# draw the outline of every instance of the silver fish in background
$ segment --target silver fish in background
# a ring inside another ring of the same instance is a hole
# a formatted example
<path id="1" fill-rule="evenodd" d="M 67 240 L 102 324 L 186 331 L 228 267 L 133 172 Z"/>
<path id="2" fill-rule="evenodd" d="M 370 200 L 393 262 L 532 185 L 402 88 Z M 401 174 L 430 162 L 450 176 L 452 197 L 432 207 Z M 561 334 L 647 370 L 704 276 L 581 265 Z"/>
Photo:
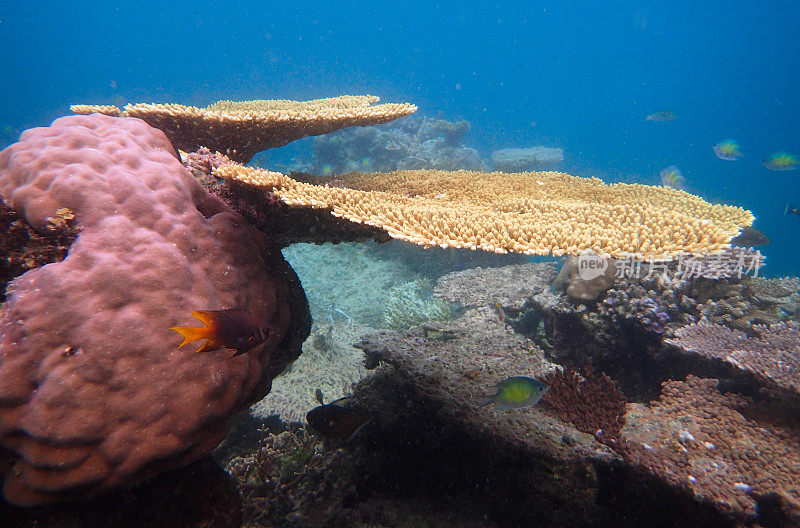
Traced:
<path id="1" fill-rule="evenodd" d="M 678 114 L 672 111 L 659 111 L 646 116 L 645 120 L 648 121 L 662 122 L 671 121 L 677 118 Z"/>

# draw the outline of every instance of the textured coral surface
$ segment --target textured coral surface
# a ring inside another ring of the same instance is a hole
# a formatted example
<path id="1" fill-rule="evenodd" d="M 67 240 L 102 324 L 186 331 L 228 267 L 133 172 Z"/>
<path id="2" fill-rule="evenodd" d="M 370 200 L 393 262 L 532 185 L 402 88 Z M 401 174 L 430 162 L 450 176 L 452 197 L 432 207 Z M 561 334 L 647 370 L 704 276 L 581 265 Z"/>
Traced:
<path id="1" fill-rule="evenodd" d="M 632 424 L 622 431 L 629 441 L 630 458 L 667 482 L 686 489 L 697 498 L 709 501 L 718 508 L 735 516 L 756 514 L 758 501 L 764 496 L 775 495 L 783 504 L 784 511 L 794 519 L 792 526 L 800 520 L 800 451 L 798 440 L 796 411 L 788 414 L 770 401 L 757 405 L 746 397 L 732 393 L 723 393 L 718 390 L 718 380 L 703 379 L 689 375 L 685 381 L 671 381 L 664 383 L 662 397 L 649 408 L 633 403 L 628 412 Z"/>
<path id="2" fill-rule="evenodd" d="M 214 176 L 244 183 L 263 192 L 262 201 L 269 203 L 273 195 L 292 207 L 327 209 L 333 216 L 383 229 L 393 238 L 425 246 L 478 249 L 500 253 L 514 252 L 532 255 L 576 255 L 586 249 L 618 258 L 635 255 L 644 260 L 675 257 L 687 253 L 702 255 L 724 250 L 744 226 L 752 224 L 754 218 L 751 212 L 735 206 L 713 205 L 699 197 L 673 189 L 635 184 L 606 184 L 596 178 L 575 177 L 559 172 L 503 173 L 416 170 L 387 173 L 353 173 L 339 177 L 337 184 L 317 185 L 301 182 L 282 174 L 232 163 L 214 170 Z"/>
<path id="3" fill-rule="evenodd" d="M 9 501 L 22 505 L 49 502 L 141 480 L 151 474 L 195 460 L 223 439 L 232 415 L 244 405 L 268 391 L 269 379 L 300 351 L 287 351 L 284 343 L 290 320 L 286 272 L 263 239 L 218 199 L 207 194 L 180 163 L 166 136 L 138 119 L 93 115 L 60 118 L 49 127 L 27 130 L 18 142 L 0 153 L 0 195 L 38 230 L 62 207 L 70 208 L 82 230 L 65 259 L 24 273 L 9 285 L 7 301 L 0 313 L 0 446 L 3 452 L 4 492 Z M 225 349 L 196 355 L 191 347 L 176 349 L 181 337 L 169 329 L 175 325 L 199 325 L 189 314 L 194 309 L 244 308 L 273 330 L 264 346 L 234 358 Z"/>

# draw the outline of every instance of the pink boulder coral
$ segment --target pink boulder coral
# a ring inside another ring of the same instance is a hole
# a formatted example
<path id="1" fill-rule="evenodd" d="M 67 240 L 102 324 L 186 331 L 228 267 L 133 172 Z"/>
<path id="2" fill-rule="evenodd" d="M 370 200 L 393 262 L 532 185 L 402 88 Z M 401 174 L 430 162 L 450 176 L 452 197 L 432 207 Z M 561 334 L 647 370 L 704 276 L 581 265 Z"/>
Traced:
<path id="1" fill-rule="evenodd" d="M 18 142 L 0 153 L 0 197 L 23 215 L 34 229 L 44 226 L 60 207 L 72 210 L 82 230 L 64 260 L 29 271 L 9 284 L 7 301 L 0 312 L 0 447 L 6 499 L 18 505 L 32 505 L 90 494 L 143 479 L 158 472 L 191 462 L 211 450 L 224 436 L 234 414 L 269 390 L 270 379 L 299 354 L 300 331 L 292 327 L 306 305 L 293 299 L 294 276 L 277 250 L 220 200 L 206 193 L 180 162 L 164 133 L 135 118 L 118 118 L 96 115 L 59 118 L 50 127 L 27 130 Z M 264 345 L 237 357 L 224 350 L 194 354 L 195 347 L 177 348 L 182 338 L 169 327 L 195 324 L 191 310 L 244 309 L 273 331 Z"/>

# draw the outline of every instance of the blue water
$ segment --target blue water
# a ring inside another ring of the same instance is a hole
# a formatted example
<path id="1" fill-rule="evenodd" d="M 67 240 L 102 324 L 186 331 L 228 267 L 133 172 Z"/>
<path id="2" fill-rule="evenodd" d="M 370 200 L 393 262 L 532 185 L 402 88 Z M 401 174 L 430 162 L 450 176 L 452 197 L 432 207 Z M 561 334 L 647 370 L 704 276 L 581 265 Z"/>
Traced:
<path id="1" fill-rule="evenodd" d="M 758 216 L 756 227 L 770 235 L 768 270 L 771 275 L 800 274 L 800 218 L 782 216 L 786 200 L 800 206 L 800 171 L 772 172 L 759 165 L 762 158 L 778 149 L 800 154 L 800 7 L 791 2 L 704 2 L 699 6 L 668 2 L 556 2 L 406 2 L 402 3 L 328 2 L 8 2 L 0 4 L 0 101 L 0 147 L 14 141 L 23 128 L 47 124 L 75 103 L 172 102 L 204 105 L 219 99 L 278 98 L 301 99 L 360 93 L 380 95 L 384 101 L 408 101 L 418 104 L 422 113 L 469 120 L 473 128 L 466 141 L 486 155 L 493 149 L 543 144 L 566 149 L 565 170 L 578 175 L 597 175 L 609 181 L 658 182 L 658 170 L 674 163 L 683 171 L 689 190 L 710 199 L 746 206 Z M 747 158 L 733 163 L 716 159 L 711 145 L 730 137 L 740 142 Z M 644 122 L 645 115 L 668 109 L 680 114 L 674 122 Z"/>

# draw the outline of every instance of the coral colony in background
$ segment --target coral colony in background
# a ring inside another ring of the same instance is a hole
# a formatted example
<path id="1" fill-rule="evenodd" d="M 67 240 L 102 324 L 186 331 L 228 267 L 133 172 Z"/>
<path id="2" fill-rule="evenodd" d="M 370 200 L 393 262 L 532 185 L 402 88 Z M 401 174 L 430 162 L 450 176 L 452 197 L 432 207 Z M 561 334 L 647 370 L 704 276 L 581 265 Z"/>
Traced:
<path id="1" fill-rule="evenodd" d="M 202 109 L 180 105 L 74 106 L 75 115 L 27 132 L 0 154 L 0 218 L 4 231 L 0 271 L 6 290 L 0 314 L 0 460 L 4 501 L 0 513 L 16 526 L 397 526 L 788 526 L 800 523 L 800 283 L 797 278 L 766 279 L 758 275 L 766 257 L 752 246 L 769 243 L 745 208 L 710 203 L 680 189 L 683 178 L 675 166 L 664 170 L 664 185 L 612 184 L 553 171 L 564 157 L 560 149 L 536 145 L 495 151 L 487 161 L 462 143 L 469 124 L 414 116 L 376 127 L 337 129 L 386 123 L 415 112 L 411 104 L 378 104 L 374 96 L 347 96 L 310 101 L 223 101 Z M 308 160 L 296 162 L 289 175 L 244 165 L 260 151 L 321 133 Z M 735 140 L 725 140 L 713 148 L 719 158 L 732 162 L 742 155 Z M 770 167 L 788 171 L 793 159 L 773 154 Z M 664 110 L 646 118 L 669 122 L 678 115 Z"/>

